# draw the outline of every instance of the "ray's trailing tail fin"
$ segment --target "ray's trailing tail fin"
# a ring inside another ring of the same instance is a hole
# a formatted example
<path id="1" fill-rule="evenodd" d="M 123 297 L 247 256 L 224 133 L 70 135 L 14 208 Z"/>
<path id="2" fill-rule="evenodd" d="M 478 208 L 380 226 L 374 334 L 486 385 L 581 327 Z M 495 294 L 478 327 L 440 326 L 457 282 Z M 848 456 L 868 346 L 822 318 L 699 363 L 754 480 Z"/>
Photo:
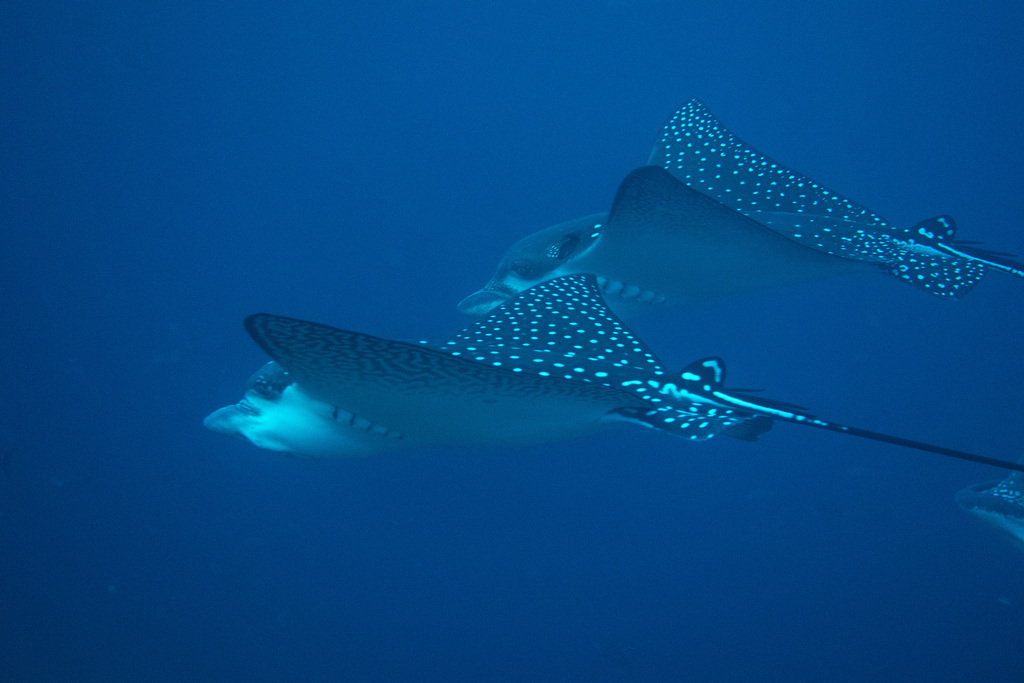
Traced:
<path id="1" fill-rule="evenodd" d="M 954 219 L 950 216 L 943 215 L 927 219 L 920 222 L 907 231 L 907 238 L 910 243 L 932 248 L 950 257 L 969 261 L 1020 277 L 1024 277 L 1024 262 L 1017 261 L 1014 254 L 985 249 L 978 246 L 982 242 L 955 240 L 956 226 Z"/>
<path id="2" fill-rule="evenodd" d="M 771 399 L 746 395 L 760 391 L 747 389 L 726 389 L 724 383 L 726 374 L 725 361 L 718 357 L 707 357 L 691 362 L 680 372 L 680 384 L 665 383 L 659 392 L 668 394 L 687 393 L 701 397 L 705 401 L 721 404 L 744 411 L 752 411 L 766 417 L 802 422 L 816 418 L 799 405 Z"/>
<path id="3" fill-rule="evenodd" d="M 844 425 L 816 420 L 805 424 L 827 430 L 851 435 L 946 456 L 1024 473 L 1024 464 L 988 457 L 908 439 Z"/>
<path id="4" fill-rule="evenodd" d="M 660 393 L 686 392 L 697 395 L 709 401 L 728 406 L 738 411 L 751 412 L 767 418 L 776 419 L 863 438 L 1016 471 L 1024 473 L 1024 463 L 1016 463 L 988 457 L 819 419 L 799 406 L 774 400 L 747 396 L 724 387 L 725 363 L 721 358 L 709 357 L 692 362 L 681 372 L 679 388 L 672 384 L 664 384 Z"/>

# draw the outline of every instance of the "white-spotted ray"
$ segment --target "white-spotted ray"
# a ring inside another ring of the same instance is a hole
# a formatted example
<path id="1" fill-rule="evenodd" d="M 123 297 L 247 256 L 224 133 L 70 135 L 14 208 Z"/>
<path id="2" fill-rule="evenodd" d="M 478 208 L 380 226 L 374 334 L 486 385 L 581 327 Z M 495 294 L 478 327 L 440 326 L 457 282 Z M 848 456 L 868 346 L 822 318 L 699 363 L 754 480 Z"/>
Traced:
<path id="1" fill-rule="evenodd" d="M 667 373 L 653 353 L 606 307 L 595 275 L 578 274 L 547 281 L 525 292 L 437 348 L 385 339 L 301 320 L 266 314 L 249 315 L 244 324 L 254 340 L 284 369 L 264 368 L 250 393 L 259 396 L 275 421 L 270 427 L 257 416 L 240 429 L 237 412 L 249 412 L 243 404 L 214 413 L 206 426 L 252 439 L 255 433 L 278 451 L 301 441 L 296 434 L 313 423 L 319 447 L 296 455 L 347 455 L 346 447 L 367 454 L 397 445 L 476 446 L 538 442 L 589 433 L 611 423 L 636 423 L 691 440 L 706 439 L 720 432 L 751 441 L 769 428 L 772 420 L 783 420 L 1023 471 L 1023 466 L 819 420 L 798 407 L 725 389 L 725 364 L 715 357 L 696 361 L 677 374 Z M 331 437 L 330 418 L 342 429 L 360 432 Z M 323 437 L 339 441 L 338 449 L 323 448 Z M 271 431 L 288 428 L 287 440 Z"/>
<path id="2" fill-rule="evenodd" d="M 955 241 L 956 225 L 949 215 L 927 219 L 910 228 L 898 228 L 878 214 L 752 148 L 721 124 L 699 100 L 693 99 L 672 116 L 665 126 L 661 143 L 654 148 L 648 163 L 663 167 L 691 187 L 802 244 L 844 258 L 884 265 L 892 275 L 936 295 L 954 297 L 964 294 L 981 279 L 987 267 L 1024 277 L 1024 263 L 1012 259 L 1012 255 L 979 248 L 976 242 Z"/>
<path id="3" fill-rule="evenodd" d="M 484 315 L 509 298 L 545 280 L 576 273 L 594 273 L 612 309 L 624 314 L 656 307 L 685 305 L 768 287 L 816 281 L 854 272 L 877 270 L 881 266 L 844 259 L 804 246 L 700 193 L 654 165 L 633 170 L 620 184 L 609 214 L 589 216 L 549 227 L 517 241 L 503 256 L 492 279 L 484 288 L 462 300 L 458 310 L 473 315 Z"/>

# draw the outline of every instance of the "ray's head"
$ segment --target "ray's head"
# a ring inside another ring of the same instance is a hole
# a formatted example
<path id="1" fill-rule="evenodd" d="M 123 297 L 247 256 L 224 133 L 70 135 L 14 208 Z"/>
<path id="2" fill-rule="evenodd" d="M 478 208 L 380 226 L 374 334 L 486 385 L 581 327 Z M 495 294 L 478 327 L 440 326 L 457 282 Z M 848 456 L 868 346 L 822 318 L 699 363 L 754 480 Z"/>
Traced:
<path id="1" fill-rule="evenodd" d="M 530 235 L 513 244 L 503 256 L 493 277 L 484 288 L 468 296 L 459 303 L 458 309 L 461 313 L 477 316 L 486 315 L 506 301 L 533 286 L 550 279 L 564 275 L 581 272 L 573 268 L 573 262 L 592 248 L 599 238 L 607 214 L 595 214 L 551 226 Z"/>
<path id="2" fill-rule="evenodd" d="M 250 377 L 242 401 L 213 412 L 202 421 L 206 428 L 219 433 L 244 438 L 257 447 L 301 457 L 332 458 L 373 454 L 401 444 L 394 435 L 377 433 L 347 413 L 330 404 L 315 399 L 297 385 L 278 363 L 271 360 Z"/>

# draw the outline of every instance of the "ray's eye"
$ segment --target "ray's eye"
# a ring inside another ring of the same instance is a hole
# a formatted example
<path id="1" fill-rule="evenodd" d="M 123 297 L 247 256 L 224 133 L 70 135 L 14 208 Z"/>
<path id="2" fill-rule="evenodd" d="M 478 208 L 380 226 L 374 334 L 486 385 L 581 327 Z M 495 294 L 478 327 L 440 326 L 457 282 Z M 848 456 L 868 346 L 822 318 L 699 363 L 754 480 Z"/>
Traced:
<path id="1" fill-rule="evenodd" d="M 548 250 L 546 255 L 550 258 L 560 260 L 564 260 L 570 256 L 575 250 L 579 243 L 579 237 L 573 234 L 569 234 L 564 236 L 558 241 L 549 246 Z"/>
<path id="2" fill-rule="evenodd" d="M 265 398 L 276 399 L 292 381 L 285 370 L 272 361 L 268 363 L 250 378 L 247 389 Z"/>
<path id="3" fill-rule="evenodd" d="M 526 279 L 530 279 L 534 277 L 535 269 L 536 271 L 534 264 L 530 261 L 521 259 L 514 262 L 511 266 L 511 270 L 517 275 Z"/>

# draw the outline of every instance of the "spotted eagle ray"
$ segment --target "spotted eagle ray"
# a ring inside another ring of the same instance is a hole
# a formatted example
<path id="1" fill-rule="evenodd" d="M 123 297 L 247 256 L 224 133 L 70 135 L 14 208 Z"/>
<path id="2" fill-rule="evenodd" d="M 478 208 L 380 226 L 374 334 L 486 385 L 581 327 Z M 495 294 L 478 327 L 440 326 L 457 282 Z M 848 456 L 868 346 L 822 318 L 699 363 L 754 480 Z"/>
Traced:
<path id="1" fill-rule="evenodd" d="M 961 508 L 1011 539 L 1019 549 L 1024 550 L 1024 473 L 1014 472 L 999 482 L 989 482 L 970 486 L 958 492 L 956 496 L 956 502 Z M 1024 465 L 1024 457 L 1020 462 Z"/>
<path id="2" fill-rule="evenodd" d="M 1024 263 L 1013 260 L 1012 255 L 980 248 L 977 242 L 957 241 L 955 220 L 945 215 L 926 219 L 909 228 L 898 228 L 882 216 L 752 148 L 723 126 L 699 100 L 693 99 L 676 112 L 665 125 L 660 143 L 655 146 L 647 163 L 663 167 L 688 185 L 792 239 L 817 250 L 855 260 L 878 264 L 894 276 L 939 296 L 954 297 L 964 294 L 981 279 L 987 267 L 1024 277 Z"/>
<path id="3" fill-rule="evenodd" d="M 596 214 L 554 225 L 519 240 L 504 254 L 490 283 L 458 304 L 460 312 L 483 316 L 505 299 L 544 280 L 572 273 L 596 272 L 614 310 L 626 314 L 646 305 L 679 305 L 776 285 L 819 279 L 858 269 L 885 272 L 938 296 L 955 297 L 965 293 L 983 276 L 986 266 L 1024 277 L 1024 265 L 1007 254 L 983 249 L 975 242 L 955 241 L 956 224 L 950 216 L 938 216 L 901 230 L 877 214 L 753 149 L 722 126 L 699 100 L 692 100 L 671 117 L 649 158 L 649 165 L 665 169 L 690 190 L 678 188 L 648 167 L 634 172 L 623 181 L 609 214 Z M 777 239 L 779 235 L 808 248 L 802 251 Z M 833 259 L 816 258 L 812 253 L 832 255 Z M 736 212 L 752 220 L 743 222 Z"/>
<path id="4" fill-rule="evenodd" d="M 631 332 L 605 304 L 598 281 L 593 274 L 577 274 L 543 282 L 501 305 L 495 312 L 436 347 L 384 339 L 301 320 L 266 314 L 249 315 L 244 325 L 251 336 L 289 375 L 278 379 L 277 392 L 290 380 L 314 401 L 339 411 L 341 427 L 360 430 L 360 440 L 376 439 L 384 448 L 400 442 L 423 445 L 487 445 L 537 442 L 587 433 L 609 424 L 634 423 L 697 442 L 721 433 L 753 441 L 776 419 L 1022 471 L 1024 466 L 822 420 L 791 404 L 751 396 L 746 391 L 725 389 L 725 362 L 718 358 L 698 359 L 678 373 L 669 373 L 649 348 Z"/>
<path id="5" fill-rule="evenodd" d="M 683 305 L 769 286 L 812 281 L 852 272 L 873 270 L 879 266 L 841 258 L 802 245 L 696 191 L 658 167 L 646 166 L 631 172 L 620 185 L 608 214 L 597 214 L 552 226 L 520 240 L 506 252 L 489 284 L 459 303 L 460 312 L 481 316 L 514 295 L 545 280 L 576 273 L 595 273 L 611 308 L 626 315 L 646 306 Z"/>

